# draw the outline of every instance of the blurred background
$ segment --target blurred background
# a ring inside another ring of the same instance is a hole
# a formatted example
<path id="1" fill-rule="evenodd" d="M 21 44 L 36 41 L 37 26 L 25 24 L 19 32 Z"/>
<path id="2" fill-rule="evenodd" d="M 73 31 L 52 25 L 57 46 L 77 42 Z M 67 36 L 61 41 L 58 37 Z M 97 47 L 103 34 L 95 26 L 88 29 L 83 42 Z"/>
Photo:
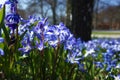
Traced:
<path id="1" fill-rule="evenodd" d="M 98 34 L 105 35 L 103 36 L 104 38 L 106 34 L 107 37 L 110 37 L 110 35 L 114 37 L 120 37 L 120 31 L 119 33 L 120 27 L 120 0 L 87 0 L 19 0 L 18 9 L 18 13 L 25 19 L 29 18 L 28 17 L 28 15 L 33 15 L 33 14 L 41 17 L 42 18 L 48 17 L 48 20 L 50 24 L 57 24 L 61 22 L 62 22 L 72 31 L 70 32 L 76 33 L 77 31 L 75 30 L 74 23 L 71 21 L 75 20 L 74 15 L 78 15 L 77 14 L 78 13 L 82 13 L 82 14 L 78 16 L 90 15 L 89 14 L 83 14 L 85 13 L 84 6 L 90 5 L 88 3 L 94 3 L 91 6 L 87 7 L 86 13 L 91 9 L 88 8 L 92 8 L 92 12 L 90 12 L 90 14 L 92 13 L 92 19 L 88 20 L 86 17 L 86 21 L 88 22 L 91 21 L 92 23 L 92 25 L 90 25 L 92 32 L 87 34 L 92 34 L 92 37 L 99 37 L 101 36 L 96 34 Z M 84 7 L 82 8 L 78 6 L 78 12 L 76 12 L 76 14 L 73 14 L 75 12 L 71 12 L 74 11 L 73 7 L 78 4 L 78 1 L 80 5 Z M 79 20 L 80 21 L 79 24 L 81 24 L 83 23 Z M 86 26 L 87 23 L 83 25 Z M 77 17 L 76 20 L 78 20 Z M 87 30 L 85 31 L 89 32 Z M 83 11 L 84 13 L 81 12 Z M 85 1 L 86 3 L 84 3 Z M 82 18 L 81 16 L 80 18 Z M 90 28 L 86 28 L 88 29 Z"/>
<path id="2" fill-rule="evenodd" d="M 37 15 L 41 17 L 48 17 L 50 22 L 52 23 L 56 23 L 56 24 L 60 22 L 64 22 L 66 25 L 70 25 L 72 16 L 71 17 L 71 11 L 69 11 L 71 7 L 69 6 L 70 4 L 70 0 L 31 0 L 33 1 L 29 0 L 19 0 L 19 4 L 18 9 L 19 14 L 24 18 L 27 18 L 29 14 L 30 15 Z M 119 30 L 120 28 L 120 0 L 95 0 L 94 6 L 93 21 L 93 29 L 102 30 Z M 67 18 L 70 17 L 70 21 L 68 20 L 69 21 L 67 24 Z M 52 20 L 54 19 L 53 16 L 57 17 L 56 18 L 56 20 Z M 55 13 L 54 15 L 54 11 L 55 9 Z M 70 16 L 67 15 L 69 15 L 70 13 Z M 54 21 L 56 22 L 53 22 Z"/>

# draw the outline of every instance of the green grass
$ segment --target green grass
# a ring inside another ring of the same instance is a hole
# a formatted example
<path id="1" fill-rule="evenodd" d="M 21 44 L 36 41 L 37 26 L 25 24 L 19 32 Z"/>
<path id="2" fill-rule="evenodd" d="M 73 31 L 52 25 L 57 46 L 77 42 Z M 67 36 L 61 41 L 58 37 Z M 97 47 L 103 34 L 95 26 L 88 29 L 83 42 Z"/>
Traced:
<path id="1" fill-rule="evenodd" d="M 92 31 L 92 34 L 97 34 L 110 35 L 120 35 L 120 31 Z"/>

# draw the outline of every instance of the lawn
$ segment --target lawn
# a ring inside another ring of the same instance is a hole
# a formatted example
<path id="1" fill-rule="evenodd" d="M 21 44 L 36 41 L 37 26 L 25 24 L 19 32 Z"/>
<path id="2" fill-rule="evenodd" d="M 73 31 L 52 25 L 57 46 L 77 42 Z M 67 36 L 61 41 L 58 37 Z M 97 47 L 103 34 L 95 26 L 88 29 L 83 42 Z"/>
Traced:
<path id="1" fill-rule="evenodd" d="M 93 30 L 92 33 L 92 37 L 98 37 L 103 38 L 101 37 L 110 38 L 120 38 L 120 31 L 119 30 L 115 31 L 105 30 Z"/>

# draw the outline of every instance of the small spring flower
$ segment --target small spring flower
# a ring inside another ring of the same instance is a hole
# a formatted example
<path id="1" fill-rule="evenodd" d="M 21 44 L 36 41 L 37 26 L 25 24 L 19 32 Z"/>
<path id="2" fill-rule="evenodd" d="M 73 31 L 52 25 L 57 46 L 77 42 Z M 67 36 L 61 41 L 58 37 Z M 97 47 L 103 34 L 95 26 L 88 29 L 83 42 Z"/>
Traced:
<path id="1" fill-rule="evenodd" d="M 16 0 L 6 0 L 6 4 L 10 4 L 17 3 L 19 2 Z"/>
<path id="2" fill-rule="evenodd" d="M 0 48 L 0 55 L 4 55 L 4 51 Z"/>
<path id="3" fill-rule="evenodd" d="M 29 38 L 27 38 L 22 41 L 23 48 L 19 48 L 18 50 L 23 52 L 24 53 L 29 53 L 33 48 L 31 45 Z"/>
<path id="4" fill-rule="evenodd" d="M 95 62 L 96 67 L 99 68 L 103 68 L 104 66 L 102 62 Z"/>
<path id="5" fill-rule="evenodd" d="M 79 70 L 83 72 L 85 72 L 84 65 L 85 64 L 79 64 Z"/>
<path id="6" fill-rule="evenodd" d="M 11 30 L 13 30 L 17 28 L 18 26 L 18 24 L 20 20 L 20 17 L 17 13 L 13 14 L 15 13 L 10 13 L 12 14 L 8 14 L 5 18 L 6 22 L 6 26 L 7 24 L 9 28 L 10 27 Z"/>
<path id="7" fill-rule="evenodd" d="M 61 22 L 58 26 L 60 27 L 58 27 L 60 30 L 59 34 L 60 32 L 59 37 L 61 43 L 67 42 L 66 41 L 70 35 L 71 34 L 69 30 L 70 29 L 66 29 L 68 28 L 62 23 Z"/>
<path id="8" fill-rule="evenodd" d="M 75 55 L 77 54 L 70 54 L 70 52 L 67 56 L 67 61 L 73 64 L 75 64 L 73 63 L 79 64 L 79 60 L 82 58 L 77 58 L 79 57 Z"/>
<path id="9" fill-rule="evenodd" d="M 35 34 L 38 38 L 38 39 L 42 39 L 44 36 L 45 30 L 46 32 L 45 28 L 47 27 L 46 22 L 47 18 L 43 19 L 43 20 L 38 22 L 38 23 L 33 29 L 33 30 Z"/>
<path id="10" fill-rule="evenodd" d="M 6 4 L 10 4 L 10 9 L 11 13 L 17 13 L 17 5 L 18 1 L 16 0 L 8 0 L 4 3 Z"/>
<path id="11" fill-rule="evenodd" d="M 0 39 L 0 43 L 4 42 L 4 40 L 1 36 Z"/>
<path id="12" fill-rule="evenodd" d="M 120 74 L 116 75 L 118 76 L 114 76 L 114 80 L 120 80 Z"/>
<path id="13" fill-rule="evenodd" d="M 19 20 L 20 22 L 20 17 L 17 13 L 17 5 L 18 1 L 16 0 L 7 0 L 5 4 L 10 4 L 11 5 L 11 9 L 9 10 L 12 12 L 5 17 L 6 25 L 8 25 L 8 26 L 13 32 L 14 34 L 14 28 L 15 30 L 18 26 Z"/>
<path id="14" fill-rule="evenodd" d="M 18 49 L 24 53 L 27 53 L 32 49 L 30 45 L 28 44 L 26 44 L 26 46 L 25 44 L 23 48 L 20 48 Z"/>
<path id="15" fill-rule="evenodd" d="M 75 45 L 76 41 L 76 40 L 73 36 L 71 33 L 67 40 L 64 46 L 64 49 L 67 50 L 72 50 L 74 45 Z"/>
<path id="16" fill-rule="evenodd" d="M 2 8 L 2 4 L 0 4 L 0 10 Z"/>
<path id="17" fill-rule="evenodd" d="M 96 52 L 95 51 L 94 49 L 89 49 L 91 50 L 86 50 L 86 52 L 84 56 L 85 57 L 86 57 Z"/>
<path id="18" fill-rule="evenodd" d="M 46 33 L 45 38 L 49 45 L 55 48 L 58 44 L 59 40 L 58 42 L 58 36 L 57 36 L 54 34 L 47 34 Z"/>
<path id="19" fill-rule="evenodd" d="M 44 48 L 44 44 L 42 40 L 41 39 L 40 43 L 36 42 L 36 45 L 38 46 L 36 46 L 38 50 L 42 51 Z"/>

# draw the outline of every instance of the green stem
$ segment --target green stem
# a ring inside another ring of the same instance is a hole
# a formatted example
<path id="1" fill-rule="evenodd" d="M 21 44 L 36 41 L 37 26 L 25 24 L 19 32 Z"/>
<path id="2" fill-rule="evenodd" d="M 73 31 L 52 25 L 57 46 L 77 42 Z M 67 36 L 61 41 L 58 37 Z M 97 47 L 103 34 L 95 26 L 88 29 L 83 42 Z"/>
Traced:
<path id="1" fill-rule="evenodd" d="M 68 75 L 68 79 L 72 79 L 72 77 L 71 77 L 73 73 L 76 66 L 74 64 L 70 70 L 70 73 Z"/>
<path id="2" fill-rule="evenodd" d="M 34 58 L 35 60 L 34 55 L 34 51 L 32 51 L 31 56 L 31 66 L 32 70 L 31 68 L 32 72 L 33 80 L 36 80 L 35 74 L 36 76 L 35 71 L 35 63 L 36 65 Z"/>
<path id="3" fill-rule="evenodd" d="M 53 65 L 52 78 L 52 80 L 56 79 L 55 78 L 55 74 L 57 65 L 58 57 L 59 46 L 59 42 L 57 47 L 58 48 L 53 51 L 55 51 L 55 55 L 54 53 L 55 57 Z"/>

